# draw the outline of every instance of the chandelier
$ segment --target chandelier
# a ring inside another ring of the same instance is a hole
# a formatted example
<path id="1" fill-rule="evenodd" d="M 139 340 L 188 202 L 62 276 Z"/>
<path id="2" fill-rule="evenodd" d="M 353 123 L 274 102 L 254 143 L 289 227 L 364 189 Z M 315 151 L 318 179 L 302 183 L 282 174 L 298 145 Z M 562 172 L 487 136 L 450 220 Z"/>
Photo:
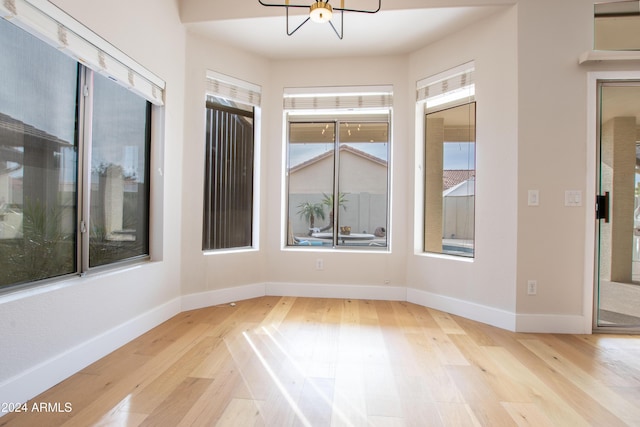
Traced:
<path id="1" fill-rule="evenodd" d="M 283 3 L 267 3 L 262 0 L 258 0 L 261 5 L 269 7 L 284 7 L 286 11 L 286 29 L 288 37 L 292 35 L 306 23 L 311 20 L 318 23 L 324 23 L 328 22 L 339 39 L 343 39 L 344 16 L 344 12 L 353 12 L 374 14 L 381 10 L 381 0 L 378 0 L 378 7 L 374 10 L 356 9 L 344 8 L 345 0 L 340 0 L 340 7 L 334 7 L 327 1 L 316 0 L 310 4 L 292 4 L 287 0 Z M 309 16 L 300 24 L 292 30 L 290 29 L 289 18 L 289 8 L 305 8 L 309 9 Z M 332 21 L 335 12 L 340 12 L 340 30 L 338 30 Z"/>

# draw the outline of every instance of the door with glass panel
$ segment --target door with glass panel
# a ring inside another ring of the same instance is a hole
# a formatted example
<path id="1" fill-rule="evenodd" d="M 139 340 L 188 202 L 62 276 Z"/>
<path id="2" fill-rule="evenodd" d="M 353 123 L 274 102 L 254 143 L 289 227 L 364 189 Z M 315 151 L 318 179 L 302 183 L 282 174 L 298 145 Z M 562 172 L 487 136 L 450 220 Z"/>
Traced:
<path id="1" fill-rule="evenodd" d="M 630 328 L 640 330 L 640 137 L 640 81 L 598 81 L 598 146 L 596 211 L 596 263 L 594 325 L 595 329 Z"/>

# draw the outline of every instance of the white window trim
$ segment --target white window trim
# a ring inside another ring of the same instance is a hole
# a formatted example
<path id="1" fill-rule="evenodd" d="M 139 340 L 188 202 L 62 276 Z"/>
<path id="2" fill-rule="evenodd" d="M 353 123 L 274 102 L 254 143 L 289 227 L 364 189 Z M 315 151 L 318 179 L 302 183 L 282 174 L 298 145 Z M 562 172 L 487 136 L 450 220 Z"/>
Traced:
<path id="1" fill-rule="evenodd" d="M 467 103 L 475 100 L 475 64 L 473 60 L 445 71 L 420 80 L 416 84 L 416 102 L 425 104 L 425 108 L 428 112 L 435 111 L 446 106 L 451 106 L 460 101 Z"/>
<path id="2" fill-rule="evenodd" d="M 425 170 L 426 166 L 424 161 L 425 151 L 425 123 L 424 118 L 425 114 L 468 103 L 475 102 L 475 61 L 470 61 L 417 81 L 416 86 L 415 131 L 415 150 L 414 199 L 414 228 L 413 251 L 414 255 L 435 258 L 474 263 L 476 256 L 474 248 L 474 257 L 464 257 L 441 253 L 425 252 L 424 247 L 425 217 L 424 205 L 425 201 Z M 454 96 L 447 96 L 453 92 Z M 476 244 L 474 235 L 474 246 Z"/>
<path id="3" fill-rule="evenodd" d="M 281 251 L 330 251 L 334 250 L 367 253 L 384 253 L 388 254 L 392 252 L 392 219 L 393 157 L 392 153 L 393 141 L 393 85 L 379 85 L 375 86 L 306 87 L 302 88 L 284 88 L 283 95 L 283 135 L 282 162 L 284 170 L 281 183 L 282 194 L 281 217 Z M 290 122 L 302 121 L 306 118 L 319 118 L 326 115 L 332 115 L 345 117 L 366 115 L 371 116 L 385 116 L 389 126 L 389 148 L 387 164 L 387 244 L 383 250 L 368 250 L 353 246 L 339 246 L 328 248 L 319 248 L 312 246 L 290 246 L 287 239 L 288 221 L 288 158 L 287 154 L 288 146 L 288 127 Z M 343 96 L 343 103 L 338 99 Z"/>
<path id="4" fill-rule="evenodd" d="M 46 0 L 4 0 L 0 5 L 0 16 L 65 53 L 84 65 L 135 92 L 152 103 L 158 105 L 163 105 L 165 84 L 163 80 L 53 4 Z"/>
<path id="5" fill-rule="evenodd" d="M 221 97 L 229 100 L 256 107 L 261 106 L 261 94 L 262 90 L 261 86 L 230 76 L 211 70 L 207 70 L 206 75 L 206 90 L 207 94 Z"/>
<path id="6" fill-rule="evenodd" d="M 262 86 L 211 70 L 206 70 L 206 95 L 211 95 L 252 106 L 254 107 L 253 125 L 254 131 L 253 200 L 252 235 L 252 243 L 251 247 L 235 248 L 229 248 L 203 251 L 204 255 L 223 254 L 233 252 L 254 251 L 260 248 L 260 230 L 261 166 L 261 131 L 262 121 L 261 100 Z"/>

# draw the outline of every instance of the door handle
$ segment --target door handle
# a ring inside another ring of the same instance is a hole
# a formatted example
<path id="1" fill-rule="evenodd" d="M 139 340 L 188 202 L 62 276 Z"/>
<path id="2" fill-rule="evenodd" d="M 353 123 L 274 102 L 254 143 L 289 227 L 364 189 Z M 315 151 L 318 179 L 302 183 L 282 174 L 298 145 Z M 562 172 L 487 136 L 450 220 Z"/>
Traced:
<path id="1" fill-rule="evenodd" d="M 609 221 L 609 192 L 605 192 L 605 195 L 596 195 L 596 219 L 604 219 L 607 224 Z"/>

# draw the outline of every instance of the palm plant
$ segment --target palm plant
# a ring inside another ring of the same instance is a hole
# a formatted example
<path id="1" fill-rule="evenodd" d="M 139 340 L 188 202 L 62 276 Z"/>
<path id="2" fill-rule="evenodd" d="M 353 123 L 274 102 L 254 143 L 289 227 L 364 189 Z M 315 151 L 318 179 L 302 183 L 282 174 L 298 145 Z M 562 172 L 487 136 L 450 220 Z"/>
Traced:
<path id="1" fill-rule="evenodd" d="M 334 222 L 334 193 L 329 194 L 323 193 L 323 197 L 322 204 L 327 206 L 329 210 L 329 224 L 321 230 L 324 231 L 333 228 Z M 339 193 L 338 198 L 338 206 L 343 208 L 346 212 L 346 207 L 345 203 L 348 201 L 345 193 Z"/>
<path id="2" fill-rule="evenodd" d="M 325 218 L 324 207 L 322 203 L 302 202 L 298 207 L 298 215 L 308 221 L 312 230 L 315 225 L 315 218 L 318 217 L 324 220 Z"/>

